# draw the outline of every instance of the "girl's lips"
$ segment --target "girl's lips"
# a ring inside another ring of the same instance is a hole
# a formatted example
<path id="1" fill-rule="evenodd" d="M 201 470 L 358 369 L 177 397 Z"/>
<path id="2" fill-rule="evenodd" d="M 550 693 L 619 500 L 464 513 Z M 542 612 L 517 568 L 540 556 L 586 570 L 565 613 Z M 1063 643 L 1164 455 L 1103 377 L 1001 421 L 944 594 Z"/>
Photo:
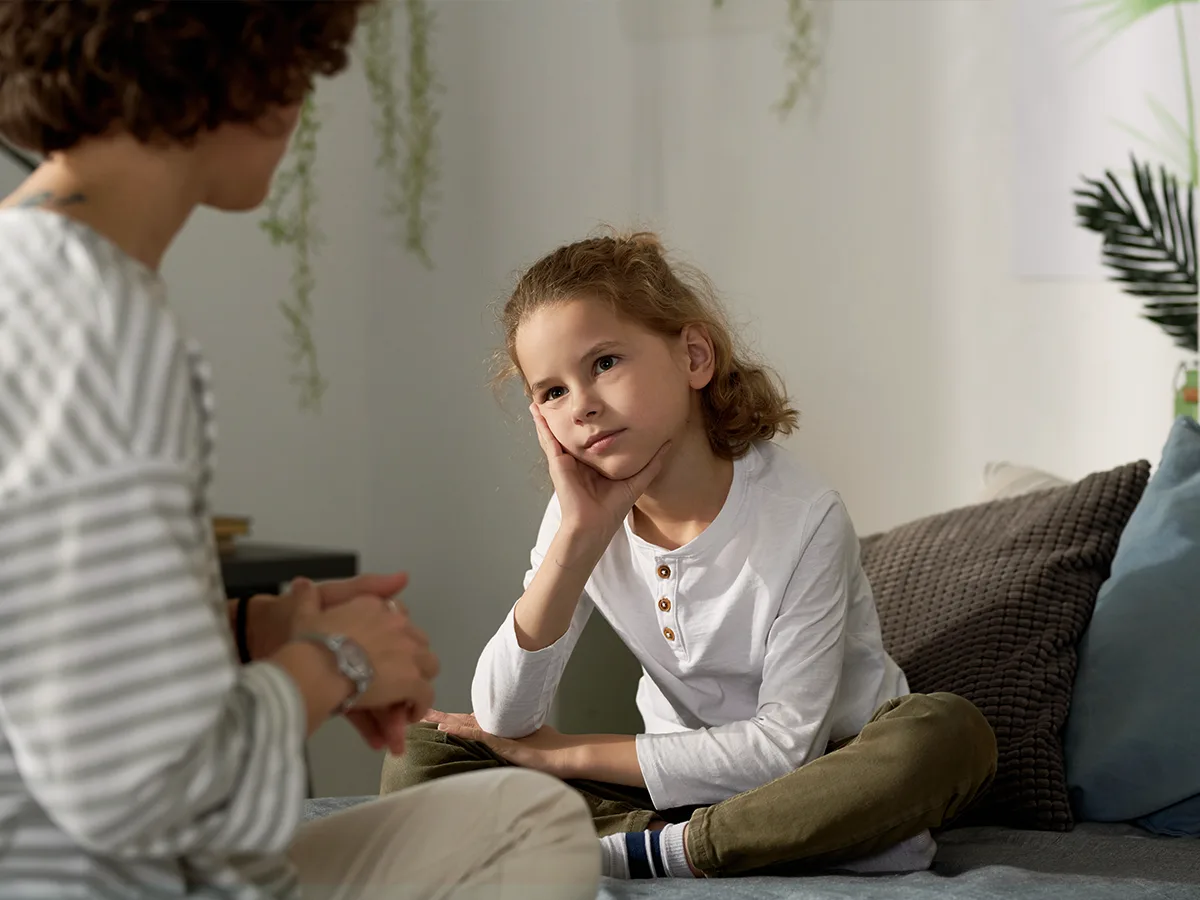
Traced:
<path id="1" fill-rule="evenodd" d="M 584 451 L 596 453 L 603 452 L 612 446 L 615 441 L 624 431 L 624 429 L 614 431 L 605 433 L 588 441 L 584 447 Z"/>

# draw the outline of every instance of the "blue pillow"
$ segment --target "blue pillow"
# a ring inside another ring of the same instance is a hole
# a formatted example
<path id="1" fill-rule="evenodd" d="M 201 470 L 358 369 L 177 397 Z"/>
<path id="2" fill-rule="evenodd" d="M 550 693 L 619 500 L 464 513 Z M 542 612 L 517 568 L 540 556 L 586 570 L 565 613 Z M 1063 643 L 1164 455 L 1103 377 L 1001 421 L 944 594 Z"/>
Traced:
<path id="1" fill-rule="evenodd" d="M 1127 821 L 1156 814 L 1200 794 L 1200 423 L 1183 416 L 1174 423 L 1162 459 L 1122 534 L 1109 578 L 1100 589 L 1091 622 L 1079 646 L 1078 669 L 1064 740 L 1069 793 L 1078 819 L 1098 821 Z M 1200 834 L 1200 805 L 1190 802 L 1168 816 L 1173 833 Z M 1178 830 L 1191 809 L 1190 831 Z"/>
<path id="2" fill-rule="evenodd" d="M 1200 836 L 1200 793 L 1186 800 L 1137 820 L 1137 824 L 1150 831 L 1166 836 Z"/>

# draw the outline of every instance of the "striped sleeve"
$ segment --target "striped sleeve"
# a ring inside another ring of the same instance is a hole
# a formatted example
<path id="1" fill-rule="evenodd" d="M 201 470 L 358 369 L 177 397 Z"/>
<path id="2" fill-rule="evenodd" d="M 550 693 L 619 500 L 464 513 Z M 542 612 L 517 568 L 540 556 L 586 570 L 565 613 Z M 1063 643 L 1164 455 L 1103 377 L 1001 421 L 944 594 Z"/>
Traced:
<path id="1" fill-rule="evenodd" d="M 22 328 L 10 330 L 0 361 L 0 385 L 12 402 L 0 403 L 0 721 L 27 790 L 59 828 L 92 852 L 122 859 L 278 852 L 287 846 L 301 818 L 304 790 L 304 708 L 298 690 L 284 671 L 267 663 L 238 667 L 231 656 L 204 522 L 198 512 L 195 461 L 172 453 L 153 455 L 137 449 L 115 374 L 122 365 L 144 373 L 150 385 L 173 384 L 185 350 L 172 330 L 158 327 L 138 349 L 144 359 L 121 358 L 89 324 L 54 322 L 55 307 L 47 304 L 39 322 L 26 315 Z M 179 432 L 190 408 L 181 388 L 164 409 L 166 423 Z"/>

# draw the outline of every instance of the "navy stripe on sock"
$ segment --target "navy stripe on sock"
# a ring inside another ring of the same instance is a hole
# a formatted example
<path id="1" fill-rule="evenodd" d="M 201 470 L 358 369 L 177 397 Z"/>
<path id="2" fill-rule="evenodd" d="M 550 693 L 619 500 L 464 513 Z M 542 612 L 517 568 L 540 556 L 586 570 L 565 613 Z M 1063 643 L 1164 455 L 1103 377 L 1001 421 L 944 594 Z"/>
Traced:
<path id="1" fill-rule="evenodd" d="M 635 879 L 648 879 L 654 877 L 646 851 L 644 832 L 631 832 L 626 834 L 625 838 L 630 878 Z"/>
<path id="2" fill-rule="evenodd" d="M 650 838 L 651 862 L 656 877 L 667 877 L 667 872 L 664 863 L 660 847 L 660 831 L 650 831 Z"/>

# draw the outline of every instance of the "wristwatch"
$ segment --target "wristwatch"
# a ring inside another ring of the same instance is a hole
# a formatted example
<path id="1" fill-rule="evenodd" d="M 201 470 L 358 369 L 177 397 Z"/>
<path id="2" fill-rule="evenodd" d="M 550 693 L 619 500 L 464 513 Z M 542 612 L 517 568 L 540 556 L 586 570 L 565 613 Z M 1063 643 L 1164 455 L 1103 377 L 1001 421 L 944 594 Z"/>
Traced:
<path id="1" fill-rule="evenodd" d="M 369 688 L 373 679 L 374 671 L 366 653 L 360 645 L 352 639 L 344 635 L 336 634 L 302 633 L 295 639 L 316 643 L 325 647 L 334 655 L 339 671 L 355 684 L 355 691 L 335 709 L 335 714 L 345 714 Z"/>

